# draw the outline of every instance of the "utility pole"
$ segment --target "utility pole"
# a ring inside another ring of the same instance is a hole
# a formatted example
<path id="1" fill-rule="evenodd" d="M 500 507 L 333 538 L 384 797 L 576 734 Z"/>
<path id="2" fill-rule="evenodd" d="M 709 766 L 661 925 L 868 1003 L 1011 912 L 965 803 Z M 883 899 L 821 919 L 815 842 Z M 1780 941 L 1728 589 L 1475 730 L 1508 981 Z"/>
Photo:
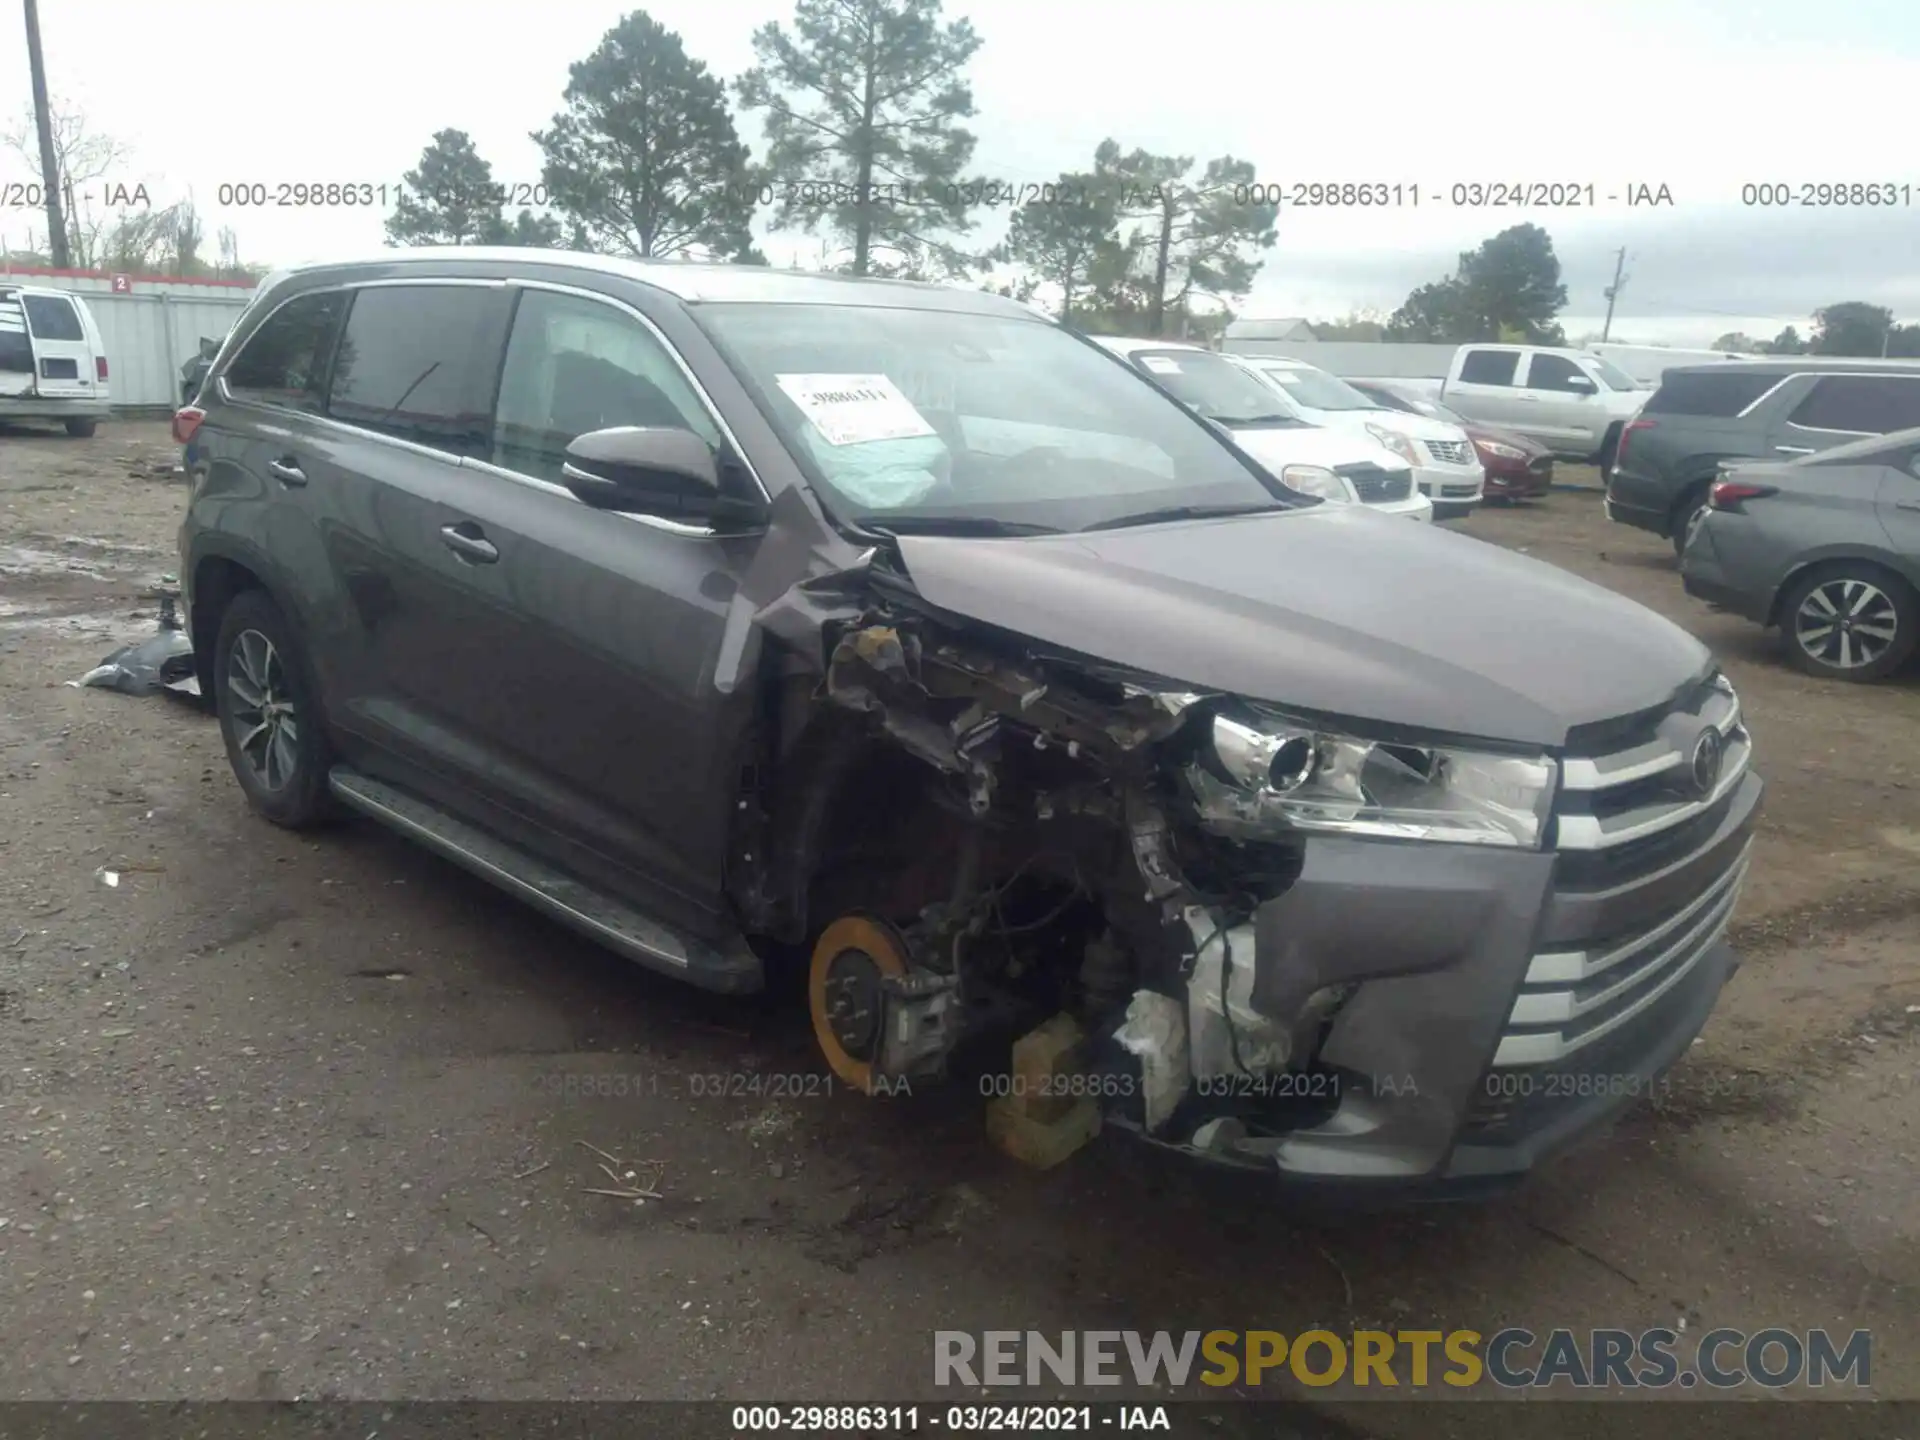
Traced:
<path id="1" fill-rule="evenodd" d="M 49 229 L 50 260 L 55 269 L 70 269 L 70 258 L 60 190 L 62 179 L 58 169 L 38 20 L 36 0 L 24 0 L 24 5 L 32 88 L 41 165 L 44 203 Z"/>
<path id="2" fill-rule="evenodd" d="M 1607 302 L 1606 316 L 1603 326 L 1602 343 L 1608 340 L 1616 300 L 1626 278 L 1623 273 L 1623 269 L 1626 250 L 1623 246 L 1617 253 L 1613 283 L 1604 291 Z"/>

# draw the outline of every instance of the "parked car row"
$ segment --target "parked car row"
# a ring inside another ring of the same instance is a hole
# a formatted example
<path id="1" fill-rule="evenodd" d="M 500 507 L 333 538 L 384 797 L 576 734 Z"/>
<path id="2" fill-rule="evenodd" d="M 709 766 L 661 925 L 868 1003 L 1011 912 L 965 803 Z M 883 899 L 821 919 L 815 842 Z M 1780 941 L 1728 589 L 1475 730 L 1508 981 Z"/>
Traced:
<path id="1" fill-rule="evenodd" d="M 1543 497 L 1552 489 L 1555 457 L 1550 449 L 1519 433 L 1470 420 L 1438 402 L 1397 388 L 1386 381 L 1348 381 L 1352 388 L 1389 410 L 1425 417 L 1457 426 L 1472 444 L 1484 472 L 1483 498 L 1510 501 Z"/>
<path id="2" fill-rule="evenodd" d="M 1654 612 L 1539 560 L 1368 511 L 1430 508 L 1404 459 L 1368 435 L 1296 421 L 1272 387 L 1220 356 L 1158 341 L 1096 345 L 1011 300 L 962 288 L 469 247 L 306 267 L 267 280 L 175 421 L 190 472 L 180 569 L 196 665 L 247 801 L 275 824 L 305 828 L 343 807 L 391 826 L 641 963 L 721 992 L 761 989 L 772 955 L 806 954 L 806 1002 L 825 1065 L 858 1091 L 941 1075 L 953 1055 L 1033 1036 L 1088 1082 L 1045 1110 L 1011 1096 L 992 1134 L 1028 1154 L 1070 1122 L 1301 1185 L 1436 1194 L 1499 1186 L 1608 1121 L 1688 1049 L 1738 960 L 1725 941 L 1762 793 L 1737 695 L 1702 644 Z M 1418 1087 L 1362 1082 L 1417 1071 Z M 1620 1084 L 1574 1086 L 1600 1066 Z"/>
<path id="3" fill-rule="evenodd" d="M 1643 410 L 1622 432 L 1609 476 L 1606 504 L 1609 519 L 1669 538 L 1675 550 L 1687 592 L 1782 633 L 1791 662 L 1813 675 L 1857 681 L 1880 680 L 1902 669 L 1920 644 L 1920 369 L 1895 362 L 1784 359 L 1671 369 Z"/>

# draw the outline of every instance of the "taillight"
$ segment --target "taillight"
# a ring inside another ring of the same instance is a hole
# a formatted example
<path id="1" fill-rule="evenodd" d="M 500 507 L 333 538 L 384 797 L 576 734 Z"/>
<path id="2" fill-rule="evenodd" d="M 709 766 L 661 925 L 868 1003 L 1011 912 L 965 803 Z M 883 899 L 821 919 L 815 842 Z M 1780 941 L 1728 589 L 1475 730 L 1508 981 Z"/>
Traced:
<path id="1" fill-rule="evenodd" d="M 1616 466 L 1625 458 L 1630 437 L 1637 431 L 1654 428 L 1657 422 L 1649 419 L 1637 418 L 1627 423 L 1622 429 L 1615 448 L 1614 461 Z"/>
<path id="2" fill-rule="evenodd" d="M 196 406 L 186 406 L 176 412 L 172 421 L 172 437 L 178 443 L 184 446 L 190 444 L 205 418 L 207 412 Z"/>
<path id="3" fill-rule="evenodd" d="M 1709 505 L 1713 510 L 1738 512 L 1740 504 L 1746 500 L 1768 496 L 1777 493 L 1776 487 L 1754 484 L 1737 480 L 1726 479 L 1713 482 L 1709 492 Z"/>
<path id="4" fill-rule="evenodd" d="M 107 381 L 109 374 L 108 360 L 104 355 L 96 356 L 96 377 L 98 381 L 103 382 Z"/>

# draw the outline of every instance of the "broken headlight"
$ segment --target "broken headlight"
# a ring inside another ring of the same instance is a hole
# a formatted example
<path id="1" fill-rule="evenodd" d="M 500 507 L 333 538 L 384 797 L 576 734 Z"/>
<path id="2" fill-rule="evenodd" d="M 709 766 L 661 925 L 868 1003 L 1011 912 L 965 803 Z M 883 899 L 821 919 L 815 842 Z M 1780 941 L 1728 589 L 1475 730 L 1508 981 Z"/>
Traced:
<path id="1" fill-rule="evenodd" d="M 1272 718 L 1244 720 L 1215 715 L 1210 736 L 1186 772 L 1203 820 L 1213 830 L 1239 838 L 1268 838 L 1288 830 L 1375 837 L 1540 848 L 1553 798 L 1555 767 L 1547 757 L 1497 755 L 1454 747 L 1410 745 L 1375 741 Z"/>

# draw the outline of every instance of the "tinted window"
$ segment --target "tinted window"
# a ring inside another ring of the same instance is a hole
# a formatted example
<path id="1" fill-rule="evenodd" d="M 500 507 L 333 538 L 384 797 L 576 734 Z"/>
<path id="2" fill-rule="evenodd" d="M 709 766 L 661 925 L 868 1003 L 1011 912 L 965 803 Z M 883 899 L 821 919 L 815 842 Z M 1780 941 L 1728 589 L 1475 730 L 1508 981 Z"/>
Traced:
<path id="1" fill-rule="evenodd" d="M 71 302 L 60 296 L 25 296 L 24 301 L 30 327 L 35 338 L 50 341 L 83 341 L 85 337 L 80 320 Z"/>
<path id="2" fill-rule="evenodd" d="M 1513 383 L 1519 357 L 1517 353 L 1509 351 L 1471 350 L 1464 357 L 1459 378 L 1461 382 L 1468 383 L 1507 386 Z"/>
<path id="3" fill-rule="evenodd" d="M 326 369 L 346 306 L 346 295 L 337 291 L 298 297 L 281 306 L 248 340 L 224 373 L 227 386 L 240 399 L 316 412 L 321 408 L 325 387 Z"/>
<path id="4" fill-rule="evenodd" d="M 488 455 L 495 465 L 559 483 L 567 445 L 580 434 L 617 425 L 690 429 L 717 448 L 722 440 L 719 430 L 670 354 L 643 324 L 611 305 L 578 297 L 530 289 L 522 294 L 507 349 Z"/>
<path id="5" fill-rule="evenodd" d="M 1595 356 L 1591 358 L 1590 362 L 1594 370 L 1605 385 L 1612 390 L 1626 392 L 1645 388 L 1637 379 L 1603 358 Z"/>
<path id="6" fill-rule="evenodd" d="M 340 421 L 453 453 L 485 458 L 490 441 L 492 389 L 508 297 L 504 290 L 478 286 L 380 286 L 359 290 L 354 296 L 332 370 L 326 413 Z"/>
<path id="7" fill-rule="evenodd" d="M 1791 423 L 1808 428 L 1876 434 L 1920 426 L 1920 377 L 1851 375 L 1823 377 L 1790 417 Z"/>
<path id="8" fill-rule="evenodd" d="M 1544 353 L 1535 353 L 1531 358 L 1526 388 L 1571 393 L 1593 393 L 1597 388 L 1591 378 L 1566 357 Z"/>
<path id="9" fill-rule="evenodd" d="M 1672 371 L 1663 376 L 1659 387 L 1643 408 L 1646 414 L 1672 414 L 1724 418 L 1738 415 L 1781 381 L 1782 376 L 1775 372 L 1751 369 L 1737 362 L 1711 370 L 1698 372 Z"/>

